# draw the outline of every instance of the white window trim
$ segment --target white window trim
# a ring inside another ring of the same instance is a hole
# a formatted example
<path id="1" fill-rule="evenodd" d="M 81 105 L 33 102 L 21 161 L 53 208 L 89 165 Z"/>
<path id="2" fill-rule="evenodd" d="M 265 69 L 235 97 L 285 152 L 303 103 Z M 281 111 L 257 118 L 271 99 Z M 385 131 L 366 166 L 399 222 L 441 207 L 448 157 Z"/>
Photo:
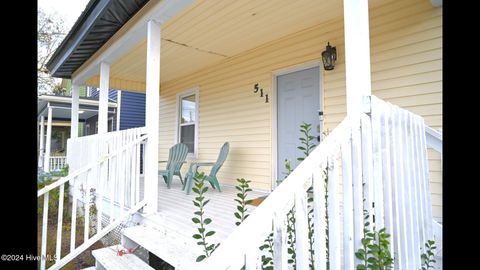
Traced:
<path id="1" fill-rule="evenodd" d="M 186 96 L 195 95 L 195 101 L 196 105 L 195 114 L 195 124 L 196 126 L 194 136 L 194 154 L 189 153 L 187 156 L 187 159 L 198 159 L 198 143 L 199 121 L 199 87 L 195 87 L 176 94 L 176 102 L 175 133 L 175 137 L 174 142 L 175 144 L 180 142 L 180 117 L 181 113 L 180 109 L 181 103 L 181 99 Z M 188 125 L 190 124 L 185 124 Z"/>

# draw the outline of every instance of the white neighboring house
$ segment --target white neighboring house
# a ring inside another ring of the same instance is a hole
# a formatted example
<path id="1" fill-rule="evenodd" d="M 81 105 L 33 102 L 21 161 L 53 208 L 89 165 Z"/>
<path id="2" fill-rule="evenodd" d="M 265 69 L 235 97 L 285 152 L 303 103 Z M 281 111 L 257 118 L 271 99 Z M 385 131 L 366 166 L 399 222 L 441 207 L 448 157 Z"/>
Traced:
<path id="1" fill-rule="evenodd" d="M 38 146 L 38 167 L 45 172 L 60 170 L 66 165 L 66 156 L 67 140 L 70 136 L 71 114 L 71 110 L 72 100 L 71 96 L 47 95 L 38 95 L 37 108 L 37 118 L 39 129 Z M 98 98 L 82 97 L 79 100 L 79 108 L 78 121 L 82 123 L 98 114 L 98 109 L 99 103 Z M 110 101 L 108 105 L 109 107 L 109 116 L 112 117 L 116 114 L 117 102 Z M 77 131 L 82 135 L 89 134 L 85 128 Z"/>
<path id="2" fill-rule="evenodd" d="M 75 225 L 71 226 L 70 253 L 61 255 L 62 234 L 60 229 L 55 243 L 47 242 L 48 214 L 43 215 L 41 251 L 45 256 L 48 245 L 56 245 L 57 259 L 50 269 L 60 268 L 114 229 L 121 226 L 122 245 L 93 251 L 97 269 L 118 269 L 119 265 L 129 269 L 150 269 L 148 257 L 128 250 L 138 246 L 178 269 L 261 269 L 262 252 L 258 248 L 272 232 L 274 269 L 288 269 L 287 220 L 291 212 L 295 213 L 295 244 L 297 269 L 308 269 L 310 263 L 319 269 L 348 269 L 354 269 L 360 262 L 354 254 L 362 245 L 365 210 L 369 215 L 370 228 L 385 228 L 391 236 L 390 251 L 395 259 L 395 269 L 420 269 L 426 240 L 435 240 L 441 252 L 442 216 L 442 72 L 442 1 L 415 0 L 273 1 L 193 1 L 189 0 L 137 1 L 92 0 L 47 65 L 53 76 L 72 79 L 71 130 L 78 130 L 79 104 L 78 91 L 80 84 L 100 87 L 98 135 L 80 137 L 74 131 L 67 144 L 69 175 L 38 191 L 38 198 L 44 198 L 44 207 L 48 207 L 49 192 L 58 188 L 63 195 L 65 183 L 69 182 L 73 193 L 72 220 L 57 219 L 59 229 L 66 222 L 76 223 L 77 205 L 84 214 L 84 238 L 80 246 L 75 245 Z M 210 189 L 206 195 L 211 201 L 204 213 L 213 219 L 208 228 L 217 232 L 207 241 L 221 245 L 199 264 L 195 260 L 203 251 L 192 235 L 198 231 L 192 220 L 194 194 L 186 195 L 177 179 L 169 190 L 158 176 L 159 161 L 168 159 L 168 148 L 177 143 L 190 143 L 188 162 L 182 169 L 184 176 L 191 163 L 216 160 L 220 146 L 226 141 L 232 145 L 227 160 L 219 172 L 222 193 Z M 119 88 L 146 93 L 146 127 L 108 133 L 108 88 Z M 282 160 L 297 157 L 298 127 L 307 118 L 320 145 L 279 185 L 275 184 L 282 174 Z M 235 178 L 251 179 L 252 197 L 269 196 L 257 207 L 249 207 L 250 215 L 238 228 L 234 224 Z M 92 224 L 89 217 L 91 196 L 95 197 L 97 220 Z M 313 226 L 315 243 L 310 247 L 308 232 Z M 320 136 L 325 130 L 332 130 L 325 139 Z M 113 250 L 127 250 L 122 257 Z M 86 196 L 79 190 L 95 190 Z M 63 202 L 59 202 L 59 212 L 63 211 Z M 40 268 L 47 268 L 44 259 Z"/>

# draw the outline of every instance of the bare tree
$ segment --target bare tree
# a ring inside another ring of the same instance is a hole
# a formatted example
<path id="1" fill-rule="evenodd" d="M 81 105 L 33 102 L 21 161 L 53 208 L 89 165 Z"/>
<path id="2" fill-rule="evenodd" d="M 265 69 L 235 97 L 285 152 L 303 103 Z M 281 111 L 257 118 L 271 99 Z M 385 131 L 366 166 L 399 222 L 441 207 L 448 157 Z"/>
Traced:
<path id="1" fill-rule="evenodd" d="M 65 36 L 66 35 L 66 31 L 63 19 L 57 14 L 48 14 L 43 10 L 39 8 L 38 13 L 38 34 L 37 38 L 38 56 L 37 60 L 38 92 L 41 93 L 52 93 L 62 89 L 58 83 L 58 79 L 52 78 L 46 66 L 47 63 Z"/>

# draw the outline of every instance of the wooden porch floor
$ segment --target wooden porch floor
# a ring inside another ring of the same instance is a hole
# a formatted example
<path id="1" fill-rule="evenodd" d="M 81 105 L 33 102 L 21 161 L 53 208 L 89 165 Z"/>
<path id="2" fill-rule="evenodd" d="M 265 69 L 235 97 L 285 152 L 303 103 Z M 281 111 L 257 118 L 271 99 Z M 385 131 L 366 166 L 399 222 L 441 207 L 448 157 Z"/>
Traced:
<path id="1" fill-rule="evenodd" d="M 197 194 L 192 192 L 188 195 L 182 189 L 182 185 L 178 179 L 173 180 L 171 188 L 168 189 L 162 178 L 159 182 L 158 211 L 157 216 L 164 220 L 165 225 L 190 236 L 197 232 L 196 225 L 192 221 L 193 213 L 199 209 L 193 205 L 193 201 Z M 205 217 L 210 217 L 212 222 L 208 227 L 216 232 L 217 241 L 221 242 L 234 230 L 236 219 L 233 212 L 236 212 L 237 202 L 234 201 L 238 192 L 234 186 L 222 185 L 222 192 L 218 192 L 208 184 L 209 188 L 205 195 L 206 199 L 211 199 L 205 208 Z M 248 193 L 247 199 L 252 199 L 268 195 L 270 193 L 254 190 Z M 256 206 L 249 206 L 250 212 Z"/>
<path id="2" fill-rule="evenodd" d="M 191 269 L 190 267 L 194 266 L 196 257 L 202 254 L 202 251 L 196 243 L 200 240 L 193 239 L 192 235 L 198 233 L 197 224 L 192 223 L 193 213 L 198 209 L 192 204 L 196 194 L 192 192 L 188 195 L 182 190 L 182 185 L 179 179 L 175 178 L 169 190 L 163 180 L 159 180 L 158 212 L 154 215 L 145 216 L 140 226 L 125 230 L 126 236 L 166 261 L 177 269 Z M 217 232 L 206 240 L 209 244 L 216 243 L 220 243 L 225 240 L 228 236 L 236 227 L 235 223 L 237 220 L 234 215 L 237 205 L 235 201 L 237 191 L 234 186 L 222 185 L 222 193 L 215 190 L 208 185 L 209 189 L 205 195 L 206 199 L 211 199 L 205 208 L 205 217 L 210 217 L 212 221 L 207 227 L 207 231 L 213 231 Z M 248 193 L 247 199 L 253 199 L 268 195 L 269 192 L 254 190 Z M 256 206 L 248 205 L 248 212 L 251 212 Z M 143 197 L 143 178 L 141 181 L 141 197 Z"/>

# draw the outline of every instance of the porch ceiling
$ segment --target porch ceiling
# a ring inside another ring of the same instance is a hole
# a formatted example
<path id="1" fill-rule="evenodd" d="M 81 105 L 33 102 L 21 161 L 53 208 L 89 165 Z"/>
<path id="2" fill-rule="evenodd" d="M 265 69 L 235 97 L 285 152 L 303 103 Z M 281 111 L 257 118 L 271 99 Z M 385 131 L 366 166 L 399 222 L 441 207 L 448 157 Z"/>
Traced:
<path id="1" fill-rule="evenodd" d="M 164 82 L 176 79 L 220 62 L 241 53 L 288 35 L 343 16 L 343 1 L 339 0 L 320 1 L 304 0 L 293 1 L 281 0 L 260 1 L 252 0 L 226 0 L 220 1 L 198 0 L 168 21 L 162 27 L 161 60 L 161 81 Z M 128 52 L 111 63 L 110 72 L 111 81 L 130 81 L 137 82 L 135 89 L 130 90 L 144 91 L 144 86 L 146 70 L 146 40 L 144 40 Z M 88 85 L 98 85 L 98 73 L 86 81 Z M 376 0 L 370 2 L 370 7 L 388 1 Z M 115 83 L 111 86 L 120 88 Z"/>

